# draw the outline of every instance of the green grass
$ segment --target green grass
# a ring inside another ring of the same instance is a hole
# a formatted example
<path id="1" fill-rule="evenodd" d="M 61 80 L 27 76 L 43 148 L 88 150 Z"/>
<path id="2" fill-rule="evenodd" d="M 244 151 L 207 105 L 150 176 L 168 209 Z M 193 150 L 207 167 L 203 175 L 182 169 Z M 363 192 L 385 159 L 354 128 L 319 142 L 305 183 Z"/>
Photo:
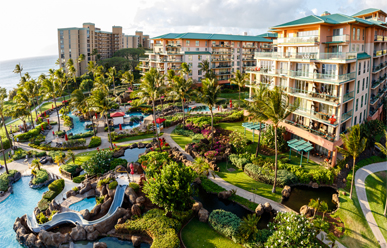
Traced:
<path id="1" fill-rule="evenodd" d="M 239 94 L 238 92 L 236 93 L 221 93 L 219 97 L 222 98 L 230 99 L 239 100 Z M 241 92 L 240 97 L 241 95 L 241 100 L 242 100 L 248 97 L 248 92 Z"/>
<path id="2" fill-rule="evenodd" d="M 383 214 L 384 214 L 384 209 L 386 202 L 387 192 L 386 194 L 387 184 L 387 170 L 385 171 L 376 173 L 371 175 L 367 177 L 365 181 L 367 197 L 371 209 L 374 217 L 378 226 L 384 237 L 387 241 L 387 221 Z"/>
<path id="3" fill-rule="evenodd" d="M 243 171 L 233 166 L 229 163 L 227 167 L 226 162 L 222 162 L 217 164 L 220 168 L 220 172 L 216 172 L 219 177 L 232 184 L 248 191 L 267 198 L 277 202 L 280 202 L 282 198 L 281 195 L 281 188 L 279 187 L 276 188 L 276 192 L 274 195 L 271 191 L 272 189 L 272 185 L 267 184 L 255 181 L 244 173 Z M 225 168 L 234 168 L 236 171 L 230 172 Z"/>
<path id="4" fill-rule="evenodd" d="M 155 137 L 155 134 L 151 133 L 153 134 L 147 134 L 135 136 L 127 137 L 114 141 L 112 142 L 114 143 L 118 143 L 130 141 L 143 139 L 147 138 L 151 138 Z M 160 133 L 159 137 L 164 134 L 162 133 Z"/>
<path id="5" fill-rule="evenodd" d="M 364 216 L 359 203 L 356 192 L 355 187 L 354 189 L 352 200 L 349 197 L 348 191 L 346 196 L 343 196 L 340 191 L 340 207 L 333 217 L 339 217 L 344 222 L 345 228 L 345 232 L 342 238 L 338 239 L 338 241 L 347 247 L 362 247 L 366 248 L 373 247 L 379 247 L 377 242 Z"/>
<path id="6" fill-rule="evenodd" d="M 188 137 L 172 133 L 171 136 L 172 139 L 183 149 L 185 149 L 185 146 L 188 144 L 192 143 L 192 138 L 190 137 Z"/>
<path id="7" fill-rule="evenodd" d="M 92 156 L 98 152 L 99 151 L 95 150 L 93 151 L 85 152 L 77 154 L 76 157 L 75 164 L 81 165 L 84 162 L 88 161 Z M 73 163 L 72 160 L 68 160 L 66 163 L 66 164 L 71 163 L 71 164 Z"/>
<path id="8" fill-rule="evenodd" d="M 218 233 L 214 230 L 206 223 L 202 223 L 195 217 L 182 231 L 182 238 L 186 247 L 189 248 L 197 248 L 195 247 L 214 248 L 218 247 L 227 248 L 239 248 L 243 246 L 236 244 L 231 240 Z"/>

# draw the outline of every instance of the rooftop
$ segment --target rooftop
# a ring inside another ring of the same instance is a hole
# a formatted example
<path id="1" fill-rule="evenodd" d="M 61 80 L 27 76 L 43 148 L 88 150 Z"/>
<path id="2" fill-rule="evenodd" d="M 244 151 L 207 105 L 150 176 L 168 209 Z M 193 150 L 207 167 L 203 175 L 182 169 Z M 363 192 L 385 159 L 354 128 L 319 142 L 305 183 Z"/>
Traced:
<path id="1" fill-rule="evenodd" d="M 200 33 L 199 33 L 170 33 L 158 36 L 151 38 L 152 39 L 191 39 L 212 40 L 220 40 L 241 41 L 247 41 L 266 42 L 272 42 L 272 40 L 266 39 L 262 37 L 258 36 L 237 35 L 223 34 Z"/>
<path id="2" fill-rule="evenodd" d="M 369 14 L 374 12 L 381 11 L 385 14 L 386 14 L 385 12 L 380 9 L 372 8 L 368 8 L 356 13 L 353 16 L 352 14 L 353 18 L 355 16 L 359 16 Z"/>
<path id="3" fill-rule="evenodd" d="M 264 33 L 256 36 L 261 37 L 274 37 L 274 38 L 278 37 L 278 33 Z"/>

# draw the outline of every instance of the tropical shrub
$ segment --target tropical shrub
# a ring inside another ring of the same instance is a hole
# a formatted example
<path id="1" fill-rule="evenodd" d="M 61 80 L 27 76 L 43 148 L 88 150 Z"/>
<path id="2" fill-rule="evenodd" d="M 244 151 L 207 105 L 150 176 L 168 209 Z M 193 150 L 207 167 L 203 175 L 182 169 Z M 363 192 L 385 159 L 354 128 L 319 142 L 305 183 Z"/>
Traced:
<path id="1" fill-rule="evenodd" d="M 53 158 L 58 157 L 56 156 L 60 156 L 65 157 L 65 153 L 61 151 L 50 151 L 49 153 L 48 151 L 48 156 L 52 157 Z"/>
<path id="2" fill-rule="evenodd" d="M 140 188 L 140 186 L 136 183 L 131 182 L 130 184 L 129 182 L 129 187 L 133 189 L 136 193 L 139 192 Z"/>
<path id="3" fill-rule="evenodd" d="M 138 161 L 142 166 L 146 173 L 147 178 L 153 178 L 156 173 L 157 175 L 160 171 L 162 166 L 166 164 L 171 161 L 167 152 L 159 152 L 153 151 L 148 153 L 141 156 Z"/>
<path id="4" fill-rule="evenodd" d="M 117 181 L 114 181 L 110 183 L 108 187 L 109 187 L 110 191 L 111 190 L 115 189 L 118 185 Z"/>
<path id="5" fill-rule="evenodd" d="M 9 170 L 9 174 L 4 173 L 0 175 L 0 191 L 4 191 L 8 190 L 9 183 L 9 179 L 7 178 L 12 177 L 19 171 L 15 170 Z"/>
<path id="6" fill-rule="evenodd" d="M 260 167 L 251 163 L 245 165 L 245 170 L 244 170 L 247 175 L 257 181 L 263 182 L 267 184 L 273 184 L 274 182 L 275 174 L 274 176 L 274 171 L 270 168 Z M 277 182 L 279 186 L 289 185 L 290 184 L 297 183 L 298 181 L 296 176 L 292 173 L 288 171 L 284 170 L 278 170 L 277 173 Z"/>
<path id="7" fill-rule="evenodd" d="M 246 152 L 246 150 L 248 142 L 247 138 L 243 136 L 240 132 L 236 131 L 233 131 L 229 136 L 229 140 L 235 150 L 237 154 L 244 153 Z"/>
<path id="8" fill-rule="evenodd" d="M 234 112 L 230 115 L 226 117 L 221 121 L 223 122 L 234 122 L 241 121 L 243 118 L 243 111 L 238 111 Z"/>
<path id="9" fill-rule="evenodd" d="M 101 145 L 101 137 L 95 136 L 93 136 L 90 141 L 89 145 L 88 146 L 89 148 L 93 148 L 98 146 Z"/>
<path id="10" fill-rule="evenodd" d="M 73 182 L 76 183 L 81 183 L 84 179 L 85 181 L 85 175 L 83 174 L 84 175 L 80 175 L 78 176 L 73 178 Z"/>
<path id="11" fill-rule="evenodd" d="M 36 217 L 39 224 L 43 224 L 47 222 L 48 220 L 46 216 L 45 216 L 43 212 L 39 212 L 41 213 L 37 216 Z"/>
<path id="12" fill-rule="evenodd" d="M 209 224 L 214 230 L 231 239 L 235 242 L 238 238 L 238 231 L 241 221 L 239 217 L 232 213 L 221 209 L 215 209 L 217 210 L 213 210 L 209 216 L 208 221 Z"/>
<path id="13" fill-rule="evenodd" d="M 229 157 L 230 160 L 233 165 L 242 170 L 243 170 L 245 165 L 250 162 L 247 158 L 240 156 L 236 154 L 231 154 Z"/>
<path id="14" fill-rule="evenodd" d="M 265 133 L 263 133 L 263 143 L 269 147 L 270 148 L 275 149 L 275 138 L 274 129 L 272 125 L 267 125 Z M 287 141 L 285 139 L 286 129 L 283 127 L 278 127 L 277 130 L 277 144 L 278 150 L 282 152 L 286 152 L 288 149 Z"/>
<path id="15" fill-rule="evenodd" d="M 110 166 L 110 170 L 112 170 L 116 168 L 116 167 L 121 165 L 122 166 L 126 167 L 126 166 L 128 162 L 126 159 L 120 158 L 115 158 L 111 161 Z"/>
<path id="16" fill-rule="evenodd" d="M 196 134 L 192 136 L 192 143 L 196 143 L 200 142 L 200 140 L 204 139 L 204 136 L 201 134 Z"/>
<path id="17" fill-rule="evenodd" d="M 94 135 L 94 132 L 92 131 L 87 131 L 87 132 L 80 134 L 75 134 L 71 136 L 68 136 L 68 139 L 74 139 L 85 138 L 90 137 Z"/>
<path id="18" fill-rule="evenodd" d="M 32 184 L 36 185 L 44 182 L 48 180 L 48 174 L 46 170 L 45 169 L 41 169 L 39 170 L 35 170 L 32 172 L 36 174 L 35 175 L 33 179 L 32 180 Z"/>
<path id="19" fill-rule="evenodd" d="M 82 169 L 84 169 L 87 174 L 91 176 L 98 174 L 102 174 L 110 170 L 110 164 L 112 160 L 113 151 L 109 150 L 105 150 L 104 149 L 100 150 L 95 154 L 87 161 L 85 162 L 81 165 Z"/>
<path id="20" fill-rule="evenodd" d="M 65 164 L 64 164 L 59 168 L 62 170 L 72 174 L 73 175 L 75 174 L 78 168 L 79 168 L 81 167 L 77 164 L 69 163 Z"/>
<path id="21" fill-rule="evenodd" d="M 15 136 L 15 141 L 18 138 L 20 142 L 28 141 L 30 138 L 35 137 L 39 135 L 42 129 L 42 127 L 41 127 L 42 125 L 44 130 L 46 128 L 48 124 L 45 122 L 44 122 L 39 125 L 36 125 L 35 128 L 31 129 L 27 132 L 19 134 Z"/>

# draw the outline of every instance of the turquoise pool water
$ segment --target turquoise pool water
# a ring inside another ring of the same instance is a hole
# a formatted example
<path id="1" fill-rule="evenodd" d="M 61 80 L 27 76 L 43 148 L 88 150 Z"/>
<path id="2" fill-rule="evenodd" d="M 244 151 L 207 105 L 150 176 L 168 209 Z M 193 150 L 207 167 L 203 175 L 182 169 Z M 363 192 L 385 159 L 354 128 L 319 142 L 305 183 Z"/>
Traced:
<path id="1" fill-rule="evenodd" d="M 128 241 L 123 241 L 116 238 L 108 237 L 104 237 L 106 238 L 102 238 L 95 242 L 103 242 L 107 244 L 108 248 L 134 248 L 132 242 Z M 94 242 L 82 241 L 78 241 L 80 242 L 75 242 L 74 247 L 77 248 L 93 248 L 93 244 Z M 143 248 L 148 248 L 151 246 L 145 243 L 142 243 L 140 247 Z"/>
<path id="2" fill-rule="evenodd" d="M 6 200 L 0 203 L 0 247 L 14 248 L 18 248 L 23 247 L 16 241 L 16 234 L 13 230 L 13 225 L 17 217 L 21 217 L 25 214 L 31 214 L 44 193 L 48 189 L 45 187 L 37 190 L 31 189 L 28 185 L 29 180 L 30 182 L 30 177 L 22 177 L 18 182 L 13 185 L 13 189 L 14 193 L 9 196 Z"/>
<path id="3" fill-rule="evenodd" d="M 124 117 L 126 118 L 131 117 L 136 117 L 143 116 L 144 118 L 148 115 L 144 115 L 143 113 L 139 112 L 134 112 L 130 113 L 126 113 Z"/>
<path id="4" fill-rule="evenodd" d="M 198 112 L 202 112 L 209 111 L 209 109 L 207 106 L 203 109 L 198 109 L 197 111 L 195 107 L 193 111 Z M 193 108 L 191 107 L 187 108 L 185 108 L 185 112 L 187 112 L 191 110 Z M 212 110 L 214 111 L 218 109 L 216 107 L 215 106 Z"/>
<path id="5" fill-rule="evenodd" d="M 74 115 L 71 111 L 68 115 L 73 118 L 73 121 L 74 127 L 66 132 L 69 134 L 70 133 L 77 134 L 84 133 L 88 131 L 90 130 L 86 130 L 85 127 L 87 124 L 91 124 L 91 121 L 82 122 L 80 121 L 78 116 Z"/>
<path id="6" fill-rule="evenodd" d="M 86 209 L 88 209 L 90 211 L 93 209 L 96 204 L 96 198 L 94 197 L 90 197 L 92 198 L 87 198 L 80 201 L 69 206 L 69 208 L 76 211 L 80 211 Z"/>

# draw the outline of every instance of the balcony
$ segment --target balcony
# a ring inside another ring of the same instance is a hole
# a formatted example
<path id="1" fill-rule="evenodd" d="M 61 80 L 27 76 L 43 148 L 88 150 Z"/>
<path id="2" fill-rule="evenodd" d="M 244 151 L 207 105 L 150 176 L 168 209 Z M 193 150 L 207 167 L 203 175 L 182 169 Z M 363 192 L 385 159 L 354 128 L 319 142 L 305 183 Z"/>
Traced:
<path id="1" fill-rule="evenodd" d="M 231 59 L 231 57 L 220 57 L 216 58 L 212 58 L 211 61 L 211 62 L 215 62 L 230 61 Z"/>
<path id="2" fill-rule="evenodd" d="M 335 140 L 335 136 L 326 132 L 320 132 L 322 131 L 321 129 L 317 130 L 312 129 L 300 123 L 297 123 L 293 121 L 289 120 L 285 120 L 285 124 L 286 123 L 293 126 L 297 127 L 301 129 L 309 132 L 313 134 L 323 138 L 331 142 L 332 142 Z M 296 134 L 298 133 L 296 132 L 295 132 Z"/>
<path id="3" fill-rule="evenodd" d="M 344 103 L 346 102 L 354 99 L 354 91 L 350 91 L 352 92 L 347 92 L 349 93 L 344 94 L 343 99 L 343 103 Z"/>
<path id="4" fill-rule="evenodd" d="M 349 42 L 350 38 L 350 36 L 348 35 L 339 35 L 337 36 L 327 36 L 327 41 L 324 43 L 344 43 Z"/>
<path id="5" fill-rule="evenodd" d="M 169 54 L 167 55 L 171 54 L 182 55 L 184 54 L 184 51 L 179 51 L 171 50 L 168 50 L 160 52 L 162 54 Z"/>
<path id="6" fill-rule="evenodd" d="M 246 67 L 254 67 L 257 65 L 252 63 L 250 64 L 249 62 L 248 64 L 244 64 L 241 66 Z"/>
<path id="7" fill-rule="evenodd" d="M 179 66 L 173 66 L 168 68 L 169 69 L 175 70 L 179 70 L 182 68 Z"/>
<path id="8" fill-rule="evenodd" d="M 161 43 L 157 43 L 153 45 L 156 47 L 162 47 L 164 45 Z"/>
<path id="9" fill-rule="evenodd" d="M 348 119 L 352 117 L 353 111 L 354 110 L 351 110 L 347 111 L 348 112 L 342 114 L 341 117 L 341 123 L 342 123 L 348 120 Z"/>
<path id="10" fill-rule="evenodd" d="M 242 54 L 246 55 L 244 54 L 251 55 L 252 55 L 256 52 L 254 51 L 247 51 L 243 50 L 242 53 Z"/>
<path id="11" fill-rule="evenodd" d="M 215 72 L 216 77 L 217 76 L 230 75 L 233 73 L 231 71 L 227 71 L 225 72 Z"/>
<path id="12" fill-rule="evenodd" d="M 229 65 L 217 65 L 212 67 L 212 69 L 218 69 L 227 68 L 231 68 L 231 64 L 227 64 Z"/>
<path id="13" fill-rule="evenodd" d="M 387 36 L 384 36 L 384 40 L 386 43 L 387 39 Z"/>
<path id="14" fill-rule="evenodd" d="M 328 125 L 335 127 L 338 125 L 338 121 L 337 120 L 335 121 L 331 120 L 331 115 L 327 113 L 321 112 L 317 112 L 310 109 L 300 107 L 293 113 L 297 114 L 310 118 Z"/>
<path id="15" fill-rule="evenodd" d="M 272 44 L 264 44 L 266 43 L 260 45 L 261 50 L 262 49 L 272 49 L 273 45 L 272 47 Z"/>
<path id="16" fill-rule="evenodd" d="M 374 41 L 383 41 L 383 36 L 379 35 L 375 35 L 374 37 Z"/>
<path id="17" fill-rule="evenodd" d="M 296 37 L 278 38 L 277 40 L 277 44 L 288 44 L 305 43 L 309 43 L 311 44 L 318 43 L 320 39 L 319 40 L 319 36 L 306 36 L 304 37 Z"/>
<path id="18" fill-rule="evenodd" d="M 249 44 L 245 44 L 241 47 L 244 48 L 257 48 L 257 46 L 255 45 Z"/>
<path id="19" fill-rule="evenodd" d="M 149 61 L 149 60 L 148 56 L 147 58 L 140 58 L 139 61 Z"/>
<path id="20" fill-rule="evenodd" d="M 252 60 L 254 60 L 256 59 L 252 56 L 250 57 L 244 57 L 243 56 L 242 61 Z"/>
<path id="21" fill-rule="evenodd" d="M 169 43 L 171 44 L 169 44 L 165 47 L 175 47 L 180 48 L 181 46 L 181 44 Z"/>
<path id="22" fill-rule="evenodd" d="M 212 54 L 215 55 L 222 55 L 227 54 L 225 55 L 232 54 L 232 52 L 230 51 L 212 51 Z"/>
<path id="23" fill-rule="evenodd" d="M 357 53 L 350 52 L 346 53 L 296 53 L 266 52 L 256 52 L 255 54 L 255 58 L 263 58 L 284 59 L 292 59 L 313 60 L 355 60 L 357 57 Z"/>
<path id="24" fill-rule="evenodd" d="M 311 99 L 314 101 L 319 101 L 319 102 L 323 101 L 325 103 L 329 105 L 337 106 L 339 103 L 339 97 L 334 96 L 322 93 L 318 93 L 314 91 L 310 91 L 302 90 L 297 88 L 289 87 L 289 93 L 297 97 L 299 97 Z"/>
<path id="25" fill-rule="evenodd" d="M 220 48 L 218 47 L 225 48 L 231 48 L 231 46 L 227 44 L 212 44 L 212 47 L 215 48 Z"/>
<path id="26" fill-rule="evenodd" d="M 293 70 L 289 71 L 289 77 L 310 79 L 314 81 L 326 81 L 333 82 L 337 83 L 344 82 L 351 80 L 354 80 L 356 76 L 356 72 L 352 72 L 347 74 L 339 75 L 332 74 L 314 73 L 308 73 L 304 71 L 291 71 Z"/>

